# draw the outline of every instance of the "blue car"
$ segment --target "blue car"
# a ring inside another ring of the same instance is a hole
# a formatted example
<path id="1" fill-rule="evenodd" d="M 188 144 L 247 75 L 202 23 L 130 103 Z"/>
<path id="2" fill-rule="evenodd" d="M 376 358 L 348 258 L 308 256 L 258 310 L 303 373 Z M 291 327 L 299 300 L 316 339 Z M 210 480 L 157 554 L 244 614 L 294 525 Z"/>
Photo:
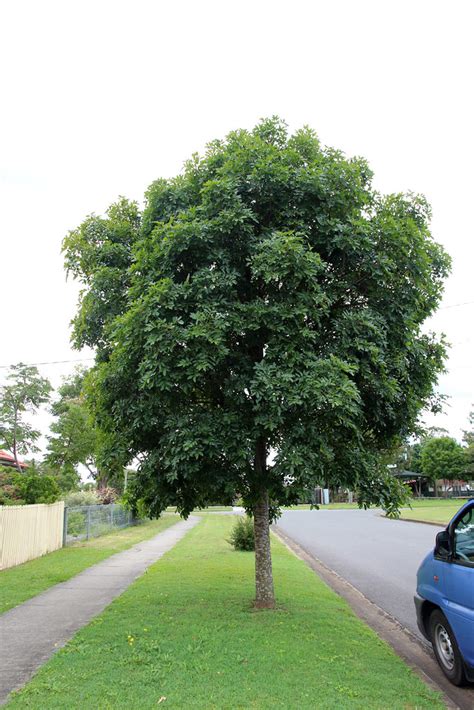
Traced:
<path id="1" fill-rule="evenodd" d="M 418 626 L 423 635 L 431 642 L 438 662 L 448 679 L 455 685 L 462 685 L 465 681 L 474 682 L 474 500 L 470 500 L 457 513 L 446 528 L 436 536 L 435 548 L 424 559 L 417 573 L 417 591 L 415 598 Z"/>

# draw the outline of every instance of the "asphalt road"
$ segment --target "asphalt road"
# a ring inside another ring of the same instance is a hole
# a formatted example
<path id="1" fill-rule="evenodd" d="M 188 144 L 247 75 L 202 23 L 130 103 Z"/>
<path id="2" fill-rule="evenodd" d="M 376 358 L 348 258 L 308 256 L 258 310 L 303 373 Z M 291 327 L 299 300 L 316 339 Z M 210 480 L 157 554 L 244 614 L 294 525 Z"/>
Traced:
<path id="1" fill-rule="evenodd" d="M 382 517 L 380 511 L 368 510 L 321 510 L 285 511 L 278 522 L 278 526 L 299 544 L 359 590 L 370 600 L 397 619 L 402 625 L 421 637 L 417 627 L 413 598 L 416 587 L 416 573 L 421 561 L 434 545 L 436 533 L 442 529 L 431 525 L 389 520 Z"/>

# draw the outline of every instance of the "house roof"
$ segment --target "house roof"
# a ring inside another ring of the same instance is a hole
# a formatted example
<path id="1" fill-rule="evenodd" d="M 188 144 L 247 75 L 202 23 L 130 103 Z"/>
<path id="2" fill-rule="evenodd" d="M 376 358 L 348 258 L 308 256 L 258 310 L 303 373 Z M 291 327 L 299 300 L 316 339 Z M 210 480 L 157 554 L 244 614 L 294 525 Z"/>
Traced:
<path id="1" fill-rule="evenodd" d="M 414 472 L 407 470 L 401 470 L 403 471 L 398 471 L 394 473 L 395 476 L 401 478 L 407 478 L 414 479 L 416 478 L 420 479 L 425 478 L 427 477 L 423 474 Z"/>
<path id="2" fill-rule="evenodd" d="M 0 450 L 0 465 L 12 466 L 16 466 L 15 458 L 3 450 Z M 22 462 L 18 461 L 20 468 L 24 469 L 28 467 L 28 465 Z"/>

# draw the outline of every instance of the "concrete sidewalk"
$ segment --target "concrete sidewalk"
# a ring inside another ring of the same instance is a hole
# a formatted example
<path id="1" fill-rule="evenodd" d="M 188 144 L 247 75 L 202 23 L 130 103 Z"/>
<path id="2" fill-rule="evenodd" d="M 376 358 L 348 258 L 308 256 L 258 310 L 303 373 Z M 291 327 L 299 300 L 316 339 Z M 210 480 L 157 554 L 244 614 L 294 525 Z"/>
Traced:
<path id="1" fill-rule="evenodd" d="M 174 546 L 201 519 L 191 515 L 188 520 L 179 522 L 149 540 L 144 541 L 85 570 L 72 579 L 51 588 L 0 616 L 0 704 L 4 704 L 10 692 L 23 686 L 41 665 L 45 663 L 55 651 L 66 644 L 76 632 L 102 611 L 151 565 Z"/>

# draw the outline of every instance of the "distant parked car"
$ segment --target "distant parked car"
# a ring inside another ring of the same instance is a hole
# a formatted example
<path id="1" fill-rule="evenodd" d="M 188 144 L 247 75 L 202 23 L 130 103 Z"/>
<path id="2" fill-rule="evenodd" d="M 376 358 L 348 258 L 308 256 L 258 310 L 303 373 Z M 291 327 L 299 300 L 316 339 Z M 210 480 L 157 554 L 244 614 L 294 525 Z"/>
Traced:
<path id="1" fill-rule="evenodd" d="M 448 679 L 455 685 L 462 685 L 466 680 L 474 683 L 474 500 L 470 500 L 458 511 L 445 530 L 437 534 L 435 548 L 426 557 L 421 564 L 417 574 L 417 591 L 415 598 L 418 626 L 425 637 L 431 641 L 438 662 Z"/>

